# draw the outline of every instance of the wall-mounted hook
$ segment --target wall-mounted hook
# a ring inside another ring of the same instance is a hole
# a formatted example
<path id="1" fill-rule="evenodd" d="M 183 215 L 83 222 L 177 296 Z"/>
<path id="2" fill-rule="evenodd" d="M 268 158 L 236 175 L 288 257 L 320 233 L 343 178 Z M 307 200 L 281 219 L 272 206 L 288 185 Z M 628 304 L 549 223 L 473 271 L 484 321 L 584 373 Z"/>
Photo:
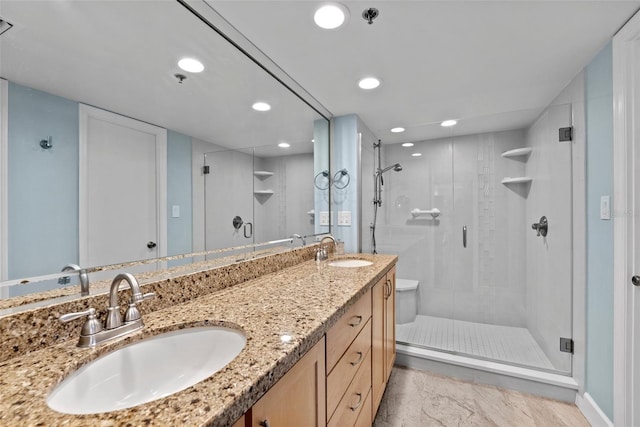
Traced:
<path id="1" fill-rule="evenodd" d="M 44 139 L 40 141 L 40 144 L 41 148 L 45 149 L 49 149 L 52 148 L 52 137 L 50 136 L 49 135 L 48 139 Z"/>

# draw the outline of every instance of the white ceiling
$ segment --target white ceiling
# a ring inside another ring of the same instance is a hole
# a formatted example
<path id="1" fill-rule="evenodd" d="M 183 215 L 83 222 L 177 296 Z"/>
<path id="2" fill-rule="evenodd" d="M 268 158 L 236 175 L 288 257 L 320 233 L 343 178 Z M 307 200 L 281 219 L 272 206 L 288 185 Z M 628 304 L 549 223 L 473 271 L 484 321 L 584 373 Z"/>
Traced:
<path id="1" fill-rule="evenodd" d="M 265 146 L 259 153 L 264 156 L 313 152 L 313 122 L 321 116 L 306 106 L 294 95 L 176 1 L 46 0 L 0 0 L 0 17 L 13 24 L 12 28 L 0 36 L 0 76 L 12 82 L 108 110 L 167 128 L 223 147 L 238 148 Z M 177 61 L 184 56 L 195 56 L 204 63 L 206 70 L 199 74 L 190 74 L 178 69 Z M 253 112 L 251 105 L 257 100 L 270 102 L 272 110 L 266 113 Z M 287 151 L 275 147 L 281 140 L 293 144 Z M 179 85 L 174 73 L 187 74 L 188 79 Z"/>
<path id="2" fill-rule="evenodd" d="M 336 116 L 356 112 L 378 137 L 387 142 L 415 141 L 443 135 L 437 123 L 449 118 L 464 119 L 468 126 L 458 126 L 458 133 L 522 127 L 533 120 L 592 59 L 640 5 L 637 1 L 341 1 L 351 11 L 347 24 L 336 30 L 323 30 L 313 24 L 313 12 L 323 1 L 206 1 Z M 366 92 L 356 87 L 356 81 L 366 75 L 375 75 L 383 81 L 381 88 Z M 360 14 L 368 7 L 379 8 L 380 16 L 369 26 Z M 393 134 L 388 131 L 397 126 L 408 128 L 404 134 Z"/>

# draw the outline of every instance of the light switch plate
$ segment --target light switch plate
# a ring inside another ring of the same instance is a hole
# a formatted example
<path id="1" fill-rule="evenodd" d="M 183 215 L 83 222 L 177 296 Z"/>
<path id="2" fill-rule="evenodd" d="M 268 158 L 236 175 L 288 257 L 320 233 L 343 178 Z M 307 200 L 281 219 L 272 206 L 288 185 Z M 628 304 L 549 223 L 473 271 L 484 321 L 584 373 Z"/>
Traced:
<path id="1" fill-rule="evenodd" d="M 351 211 L 338 211 L 338 226 L 351 226 L 352 221 L 351 220 Z"/>
<path id="2" fill-rule="evenodd" d="M 322 226 L 328 226 L 329 224 L 329 212 L 327 211 L 321 211 L 319 217 L 319 225 Z"/>
<path id="3" fill-rule="evenodd" d="M 180 206 L 178 205 L 172 205 L 172 217 L 175 218 L 179 218 L 180 216 Z"/>
<path id="4" fill-rule="evenodd" d="M 605 196 L 601 196 L 600 203 L 600 219 L 605 220 L 610 220 L 611 218 L 611 212 L 610 197 L 611 196 L 607 195 Z"/>

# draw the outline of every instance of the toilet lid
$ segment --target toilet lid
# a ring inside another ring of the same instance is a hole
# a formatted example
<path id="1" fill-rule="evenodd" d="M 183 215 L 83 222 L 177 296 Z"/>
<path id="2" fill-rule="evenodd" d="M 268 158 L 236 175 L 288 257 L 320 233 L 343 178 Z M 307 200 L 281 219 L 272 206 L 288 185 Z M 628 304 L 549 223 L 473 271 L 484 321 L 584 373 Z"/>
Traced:
<path id="1" fill-rule="evenodd" d="M 416 290 L 419 284 L 419 280 L 401 279 L 396 279 L 396 290 L 397 292 L 408 291 Z"/>

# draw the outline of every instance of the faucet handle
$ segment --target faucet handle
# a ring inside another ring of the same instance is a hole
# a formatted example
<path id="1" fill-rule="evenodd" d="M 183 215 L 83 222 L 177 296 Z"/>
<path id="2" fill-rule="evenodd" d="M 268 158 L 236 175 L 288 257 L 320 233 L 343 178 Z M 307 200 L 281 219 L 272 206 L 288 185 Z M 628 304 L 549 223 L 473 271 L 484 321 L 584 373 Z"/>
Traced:
<path id="1" fill-rule="evenodd" d="M 136 304 L 137 302 L 141 302 L 145 300 L 155 298 L 156 294 L 152 292 L 141 295 L 136 301 L 133 297 L 130 301 L 127 309 L 125 312 L 125 316 L 124 321 L 127 322 L 138 320 L 142 317 L 141 316 Z"/>
<path id="2" fill-rule="evenodd" d="M 90 308 L 84 311 L 65 314 L 59 317 L 59 320 L 63 323 L 67 323 L 73 320 L 86 316 L 88 317 L 87 321 L 83 325 L 81 331 L 81 335 L 85 336 L 92 335 L 102 330 L 102 326 L 97 318 L 96 314 L 96 310 L 94 308 Z"/>

